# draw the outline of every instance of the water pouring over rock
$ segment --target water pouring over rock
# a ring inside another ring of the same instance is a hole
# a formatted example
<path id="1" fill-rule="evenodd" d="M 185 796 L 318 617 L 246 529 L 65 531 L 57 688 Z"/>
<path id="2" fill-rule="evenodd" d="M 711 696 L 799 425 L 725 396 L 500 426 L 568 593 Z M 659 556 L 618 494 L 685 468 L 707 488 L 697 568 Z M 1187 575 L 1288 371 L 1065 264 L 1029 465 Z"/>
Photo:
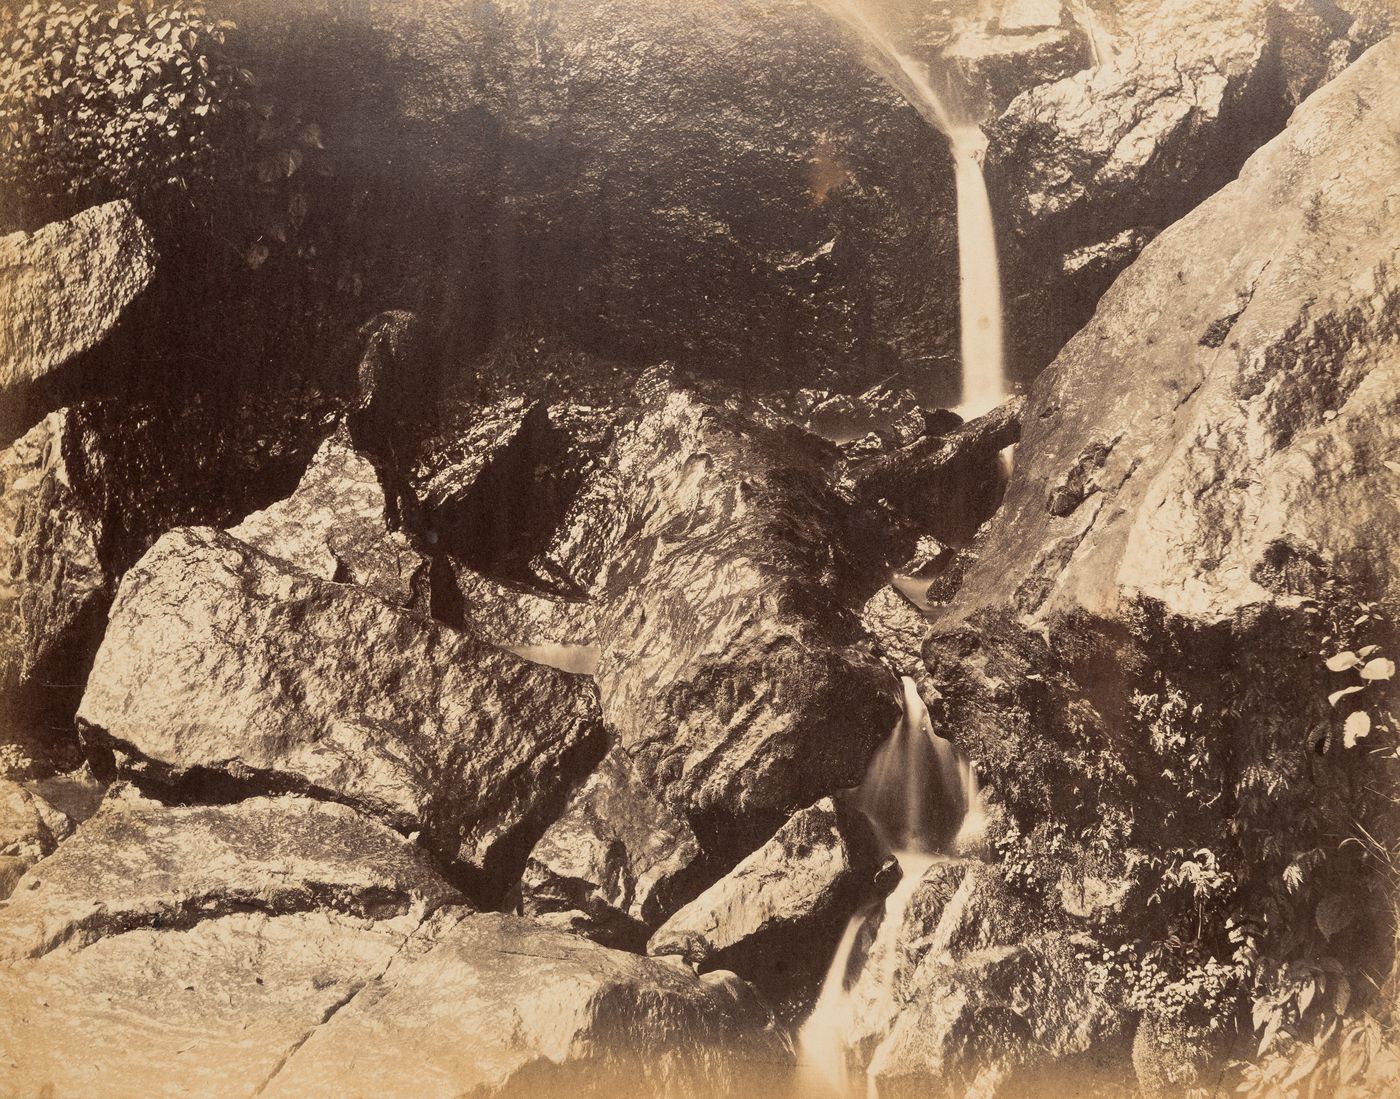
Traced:
<path id="1" fill-rule="evenodd" d="M 855 30 L 872 50 L 875 68 L 933 126 L 947 137 L 954 162 L 957 191 L 962 379 L 962 397 L 958 410 L 965 419 L 981 415 L 1003 402 L 1008 395 L 1004 363 L 1001 285 L 993 215 L 983 172 L 987 138 L 967 114 L 952 88 L 939 95 L 925 66 L 896 47 L 889 34 L 857 0 L 822 0 L 825 7 Z"/>
<path id="2" fill-rule="evenodd" d="M 927 871 L 936 862 L 973 839 L 982 830 L 985 819 L 972 766 L 949 742 L 935 735 L 928 711 L 912 678 L 902 678 L 904 713 L 890 736 L 877 751 L 862 782 L 851 801 L 868 816 L 882 842 L 899 864 L 901 879 L 880 907 L 870 907 L 851 918 L 833 957 L 816 1004 L 799 1036 L 798 1094 L 844 1097 L 856 1094 L 848 1054 L 860 1015 L 872 1011 L 890 1019 L 899 1011 L 893 995 L 897 953 L 893 948 L 909 903 Z M 877 971 L 866 987 L 876 989 L 880 1004 L 858 1004 L 850 994 L 854 981 L 874 967 Z"/>

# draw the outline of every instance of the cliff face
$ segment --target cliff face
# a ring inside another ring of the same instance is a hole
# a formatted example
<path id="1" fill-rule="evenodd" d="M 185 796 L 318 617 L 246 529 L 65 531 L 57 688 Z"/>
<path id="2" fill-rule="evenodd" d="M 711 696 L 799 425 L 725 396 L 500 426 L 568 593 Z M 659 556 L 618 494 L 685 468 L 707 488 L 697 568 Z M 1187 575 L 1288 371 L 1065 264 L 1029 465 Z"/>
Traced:
<path id="1" fill-rule="evenodd" d="M 1265 952 L 1299 966 L 1309 950 L 1352 973 L 1380 963 L 1391 922 L 1380 866 L 1326 837 L 1391 832 L 1387 803 L 1370 792 L 1392 782 L 1385 756 L 1366 751 L 1391 722 L 1396 587 L 1397 385 L 1400 375 L 1395 223 L 1398 43 L 1389 39 L 1300 106 L 1284 132 L 1252 157 L 1236 180 L 1156 239 L 1105 295 L 1095 316 L 1036 383 L 1026 405 L 1018 464 L 1001 510 L 980 534 L 960 591 L 940 612 L 924 656 L 941 698 L 939 728 L 975 757 L 1002 815 L 991 837 L 1001 875 L 1039 905 L 1036 926 L 1081 936 L 1082 962 L 1066 995 L 1119 1005 L 1142 1020 L 1139 1041 L 1150 1061 L 1174 1033 L 1208 1053 L 1216 1037 L 1199 998 L 1291 996 L 1287 971 L 1245 982 L 1249 958 Z M 965 972 L 946 966 L 923 973 L 917 997 L 934 1002 L 945 987 L 966 993 Z M 1309 1041 L 1335 1007 L 1285 1006 L 1285 1023 Z M 941 1061 L 919 1061 L 909 1035 L 894 1035 L 888 1052 L 903 1072 L 938 1072 Z M 1194 1072 L 1178 1041 L 1173 1071 Z M 1056 1058 L 1086 1048 L 1046 1043 Z"/>
<path id="2" fill-rule="evenodd" d="M 307 288 L 333 331 L 380 308 L 411 308 L 425 317 L 429 338 L 449 360 L 515 371 L 518 385 L 570 353 L 621 364 L 629 374 L 663 357 L 720 376 L 742 372 L 779 388 L 833 377 L 852 392 L 892 373 L 947 404 L 957 400 L 957 265 L 953 178 L 944 140 L 870 68 L 871 48 L 830 9 L 804 0 L 696 0 L 660 5 L 631 0 L 572 0 L 540 6 L 486 0 L 336 5 L 319 0 L 224 0 L 269 87 L 287 87 L 301 117 L 320 121 L 336 177 L 315 187 L 306 235 L 327 269 Z M 1009 277 L 1008 312 L 1013 376 L 1029 382 L 1092 311 L 1094 300 L 1147 239 L 1229 179 L 1249 152 L 1278 131 L 1292 104 L 1375 38 L 1373 23 L 1354 18 L 1353 4 L 1185 1 L 1105 7 L 1089 25 L 1074 4 L 992 5 L 979 20 L 957 5 L 882 8 L 891 39 L 922 62 L 993 138 L 987 158 Z M 281 338 L 299 346 L 308 335 L 291 330 Z"/>

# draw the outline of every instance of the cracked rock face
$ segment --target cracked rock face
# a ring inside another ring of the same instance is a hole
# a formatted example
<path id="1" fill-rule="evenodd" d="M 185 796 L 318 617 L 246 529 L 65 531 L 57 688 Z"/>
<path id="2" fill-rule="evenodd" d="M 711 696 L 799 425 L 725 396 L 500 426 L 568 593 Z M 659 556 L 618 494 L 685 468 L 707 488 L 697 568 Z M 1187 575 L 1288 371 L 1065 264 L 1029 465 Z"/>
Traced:
<path id="1" fill-rule="evenodd" d="M 81 353 L 100 344 L 153 277 L 157 258 L 150 232 L 126 200 L 90 208 L 65 221 L 53 223 L 33 233 L 16 233 L 0 238 L 0 393 L 41 379 Z"/>
<path id="2" fill-rule="evenodd" d="M 374 921 L 427 912 L 462 898 L 436 876 L 426 855 L 384 825 L 368 820 L 346 806 L 294 797 L 254 798 L 228 806 L 168 807 L 131 794 L 112 798 L 51 856 L 22 879 L 0 918 L 0 955 L 10 962 L 42 956 L 56 950 L 78 951 L 94 942 L 140 928 L 184 929 L 205 919 L 251 910 L 275 916 L 319 910 Z"/>
<path id="3" fill-rule="evenodd" d="M 314 579 L 222 533 L 207 529 L 181 529 L 168 534 L 125 576 L 79 712 L 88 741 L 117 750 L 120 770 L 161 788 L 299 789 L 346 802 L 405 831 L 421 830 L 427 847 L 490 886 L 505 865 L 521 858 L 570 784 L 601 754 L 601 726 L 592 682 L 532 664 L 417 616 L 397 610 L 365 591 Z"/>
<path id="4" fill-rule="evenodd" d="M 1108 616 L 1135 594 L 1159 600 L 1172 611 L 1209 621 L 1275 598 L 1267 577 L 1272 546 L 1287 545 L 1289 557 L 1324 559 L 1380 595 L 1396 593 L 1395 564 L 1387 550 L 1396 528 L 1379 458 L 1397 439 L 1396 250 L 1393 235 L 1378 230 L 1395 216 L 1397 160 L 1393 144 L 1378 139 L 1396 126 L 1395 42 L 1389 40 L 1307 101 L 1284 133 L 1249 160 L 1240 177 L 1157 239 L 1107 294 L 1094 321 L 1076 336 L 1037 385 L 1024 415 L 1023 462 L 983 543 L 990 550 L 968 572 L 960 604 L 964 617 L 1012 592 L 1018 609 L 1041 616 L 1076 607 Z"/>
<path id="5" fill-rule="evenodd" d="M 750 1095 L 763 1079 L 775 1084 L 789 1069 L 788 1057 L 759 1004 L 735 996 L 729 987 L 700 980 L 686 969 L 616 951 L 506 915 L 444 913 L 433 927 L 426 947 L 403 956 L 294 1052 L 265 1093 L 270 1099 L 333 1093 L 348 1070 L 364 1094 L 447 1099 L 462 1095 L 540 1099 L 576 1096 L 600 1099 L 626 1094 L 688 1099 Z"/>
<path id="6" fill-rule="evenodd" d="M 867 580 L 852 549 L 861 541 L 848 505 L 833 493 L 799 433 L 772 431 L 684 391 L 664 389 L 620 435 L 600 477 L 601 491 L 584 490 L 562 531 L 560 556 L 571 561 L 597 606 L 600 659 L 597 675 L 604 714 L 640 779 L 689 820 L 705 849 L 736 859 L 776 828 L 796 806 L 859 781 L 870 752 L 897 717 L 896 683 L 871 655 L 848 601 Z"/>
<path id="7" fill-rule="evenodd" d="M 1096 4 L 1098 56 L 1076 72 L 1025 90 L 991 123 L 988 174 L 1001 222 L 1008 300 L 1019 300 L 1009 335 L 1014 359 L 1029 380 L 1092 313 L 1095 301 L 1150 237 L 1187 212 L 1232 178 L 1245 158 L 1282 128 L 1292 107 L 1385 33 L 1353 17 L 1365 3 L 1255 0 L 1170 0 L 1153 4 Z"/>
<path id="8" fill-rule="evenodd" d="M 6 1057 L 0 1078 L 39 1094 L 47 1085 L 54 1094 L 111 1096 L 132 1099 L 188 1093 L 232 1099 L 254 1096 L 307 1036 L 385 967 L 402 950 L 417 924 L 406 918 L 376 923 L 317 911 L 277 916 L 255 912 L 220 915 L 179 930 L 140 928 L 102 940 L 77 952 L 57 952 L 9 969 L 0 1007 Z"/>
<path id="9" fill-rule="evenodd" d="M 677 897 L 702 868 L 700 846 L 686 818 L 638 776 L 625 750 L 616 746 L 575 794 L 564 814 L 548 828 L 531 853 L 521 885 L 524 910 L 529 915 L 576 911 L 584 914 L 587 930 L 601 941 L 623 943 L 639 950 L 649 932 L 675 907 Z"/>
<path id="10" fill-rule="evenodd" d="M 92 628 L 100 617 L 110 576 L 100 554 L 105 532 L 104 517 L 86 488 L 87 456 L 83 451 L 81 420 L 66 409 L 49 414 L 0 455 L 0 615 L 0 696 L 12 692 L 29 681 L 39 668 L 59 657 L 76 633 Z"/>

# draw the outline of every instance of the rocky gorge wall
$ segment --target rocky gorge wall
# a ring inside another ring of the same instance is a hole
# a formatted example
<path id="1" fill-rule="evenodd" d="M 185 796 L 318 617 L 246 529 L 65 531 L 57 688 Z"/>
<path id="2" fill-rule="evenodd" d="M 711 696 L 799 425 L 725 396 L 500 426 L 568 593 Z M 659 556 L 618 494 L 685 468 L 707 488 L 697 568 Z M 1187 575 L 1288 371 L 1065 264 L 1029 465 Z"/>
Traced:
<path id="1" fill-rule="evenodd" d="M 979 21 L 931 4 L 910 34 L 963 60 L 968 96 L 991 103 L 989 172 L 1003 224 L 1013 327 L 1039 343 L 1019 359 L 1030 393 L 966 425 L 944 409 L 957 306 L 943 146 L 820 14 L 803 5 L 236 2 L 269 81 L 297 89 L 335 161 L 302 240 L 226 287 L 231 328 L 209 324 L 227 299 L 176 293 L 188 256 L 172 260 L 123 203 L 0 244 L 0 288 L 90 223 L 108 224 L 88 278 L 22 296 L 24 332 L 63 331 L 72 347 L 2 340 L 8 433 L 0 464 L 0 894 L 0 1078 L 20 1094 L 334 1094 L 349 1077 L 375 1094 L 720 1096 L 789 1086 L 793 1037 L 849 917 L 879 904 L 900 873 L 846 796 L 899 716 L 900 676 L 912 677 L 942 733 L 977 764 L 990 819 L 986 835 L 941 859 L 916 883 L 887 958 L 874 957 L 878 918 L 853 953 L 851 1059 L 886 1094 L 1159 1093 L 1226 1080 L 1268 1096 L 1393 994 L 1392 785 L 1395 567 L 1397 48 L 1377 14 L 1321 4 L 1124 4 L 1101 13 L 1117 63 L 1094 60 L 1070 5 L 1015 4 Z M 206 371 L 190 349 L 236 329 L 249 337 Z M 154 319 L 191 308 L 178 353 Z M 299 269 L 297 247 L 335 246 Z M 997 456 L 1019 444 L 1009 482 Z"/>

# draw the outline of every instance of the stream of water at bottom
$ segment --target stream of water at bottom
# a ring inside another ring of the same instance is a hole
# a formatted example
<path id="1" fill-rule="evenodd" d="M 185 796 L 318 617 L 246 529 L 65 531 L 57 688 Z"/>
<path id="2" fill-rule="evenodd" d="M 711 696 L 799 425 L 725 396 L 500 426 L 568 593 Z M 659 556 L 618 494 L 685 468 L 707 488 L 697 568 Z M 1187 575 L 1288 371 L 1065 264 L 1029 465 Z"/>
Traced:
<path id="1" fill-rule="evenodd" d="M 814 1007 L 799 1034 L 795 1094 L 802 1099 L 856 1099 L 862 1094 L 878 1099 L 874 1079 L 861 1084 L 862 1072 L 852 1056 L 855 1035 L 867 1031 L 876 1033 L 899 1013 L 895 984 L 899 956 L 898 943 L 907 908 L 929 868 L 972 840 L 984 828 L 985 818 L 973 768 L 948 742 L 934 733 L 928 711 L 912 678 L 903 678 L 903 715 L 888 739 L 877 750 L 861 786 L 853 793 L 853 802 L 871 821 L 882 844 L 898 863 L 901 879 L 881 904 L 871 905 L 851 918 L 837 946 Z"/>

